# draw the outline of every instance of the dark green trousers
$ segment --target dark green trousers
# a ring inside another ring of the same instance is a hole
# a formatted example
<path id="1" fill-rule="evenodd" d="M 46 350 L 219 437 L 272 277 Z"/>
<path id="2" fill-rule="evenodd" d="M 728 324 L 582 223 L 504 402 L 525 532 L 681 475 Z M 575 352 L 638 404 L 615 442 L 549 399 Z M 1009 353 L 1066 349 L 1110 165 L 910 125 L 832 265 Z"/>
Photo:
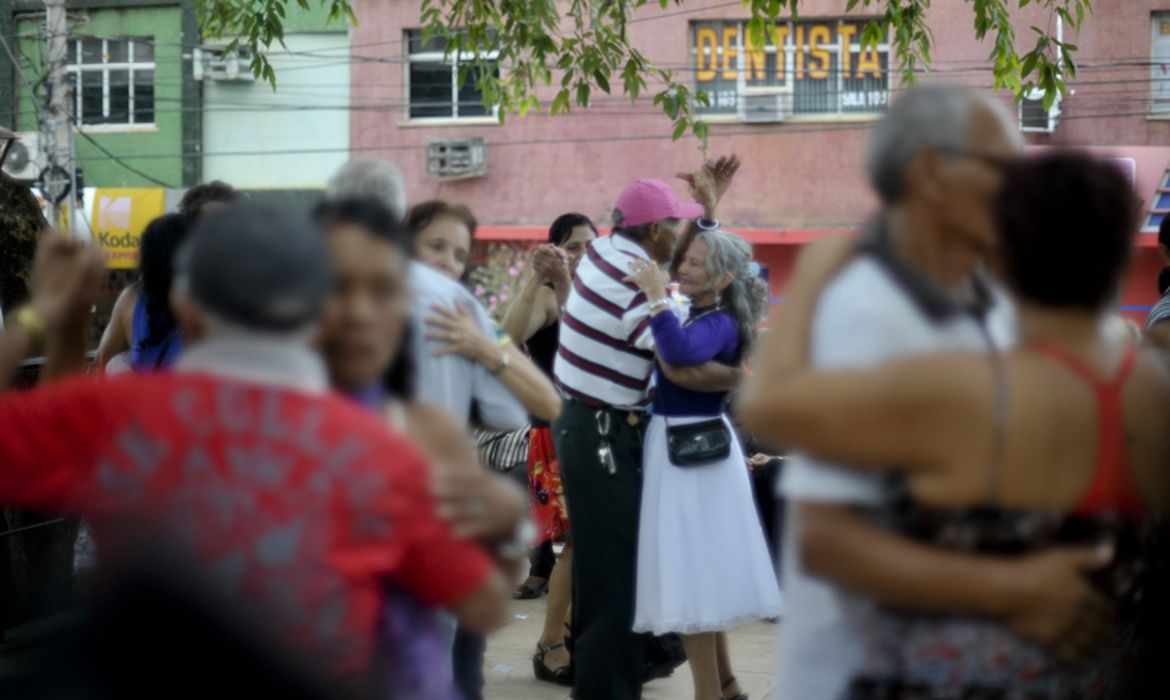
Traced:
<path id="1" fill-rule="evenodd" d="M 597 410 L 570 399 L 552 430 L 562 475 L 574 547 L 572 627 L 575 700 L 638 700 L 641 690 L 646 637 L 631 632 L 634 615 L 636 562 L 641 491 L 643 425 L 630 426 L 625 412 L 611 411 L 609 441 L 615 457 L 616 473 L 612 475 L 600 465 L 597 454 L 600 441 L 595 417 Z"/>

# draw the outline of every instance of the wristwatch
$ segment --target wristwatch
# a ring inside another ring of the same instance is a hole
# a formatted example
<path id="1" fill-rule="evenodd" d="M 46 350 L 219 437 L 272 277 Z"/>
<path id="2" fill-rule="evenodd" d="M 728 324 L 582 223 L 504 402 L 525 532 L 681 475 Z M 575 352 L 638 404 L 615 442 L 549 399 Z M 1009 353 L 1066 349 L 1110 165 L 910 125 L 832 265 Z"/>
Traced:
<path id="1" fill-rule="evenodd" d="M 501 355 L 498 362 L 490 371 L 493 376 L 498 376 L 510 365 L 509 355 L 506 348 L 501 347 Z"/>
<path id="2" fill-rule="evenodd" d="M 524 517 L 516 526 L 511 538 L 498 544 L 495 549 L 496 554 L 503 559 L 518 559 L 526 557 L 530 548 L 534 544 L 537 532 L 535 526 L 529 517 Z"/>

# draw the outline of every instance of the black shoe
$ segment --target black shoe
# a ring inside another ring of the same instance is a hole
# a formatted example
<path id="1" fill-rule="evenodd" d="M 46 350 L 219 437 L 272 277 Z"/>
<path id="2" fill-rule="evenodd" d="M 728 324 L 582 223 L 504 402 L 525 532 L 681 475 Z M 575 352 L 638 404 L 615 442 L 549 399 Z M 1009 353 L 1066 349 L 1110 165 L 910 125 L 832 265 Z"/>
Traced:
<path id="1" fill-rule="evenodd" d="M 564 647 L 564 643 L 546 647 L 537 643 L 537 653 L 533 657 L 534 676 L 539 680 L 566 687 L 572 687 L 572 664 L 551 669 L 543 662 L 548 652 Z"/>
<path id="2" fill-rule="evenodd" d="M 523 584 L 517 587 L 513 593 L 513 598 L 517 600 L 527 600 L 539 598 L 548 592 L 549 582 L 546 578 L 544 583 L 537 587 L 533 587 Z"/>
<path id="3" fill-rule="evenodd" d="M 644 665 L 643 684 L 648 683 L 655 680 L 667 678 L 673 675 L 674 670 L 685 663 L 685 657 L 682 661 L 675 660 L 671 660 L 650 664 Z"/>
<path id="4" fill-rule="evenodd" d="M 724 698 L 724 700 L 749 700 L 749 696 L 745 693 L 741 693 L 731 698 Z M 723 683 L 722 688 L 725 691 L 730 686 L 735 683 L 737 679 L 733 676 Z"/>
<path id="5" fill-rule="evenodd" d="M 686 655 L 678 635 L 670 634 L 666 635 L 647 638 L 646 654 L 643 675 L 643 683 L 671 676 L 676 669 L 686 662 Z"/>

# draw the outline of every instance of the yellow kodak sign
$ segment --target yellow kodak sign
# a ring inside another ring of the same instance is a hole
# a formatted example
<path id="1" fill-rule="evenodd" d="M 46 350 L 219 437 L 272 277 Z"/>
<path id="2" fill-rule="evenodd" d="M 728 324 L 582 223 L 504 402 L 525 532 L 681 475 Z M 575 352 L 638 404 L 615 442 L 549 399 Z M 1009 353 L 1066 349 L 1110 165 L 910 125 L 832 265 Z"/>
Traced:
<path id="1" fill-rule="evenodd" d="M 163 188 L 97 188 L 94 195 L 90 221 L 92 228 L 93 242 L 107 253 L 107 267 L 114 269 L 133 269 L 137 267 L 142 232 L 150 221 L 164 213 L 165 205 Z"/>

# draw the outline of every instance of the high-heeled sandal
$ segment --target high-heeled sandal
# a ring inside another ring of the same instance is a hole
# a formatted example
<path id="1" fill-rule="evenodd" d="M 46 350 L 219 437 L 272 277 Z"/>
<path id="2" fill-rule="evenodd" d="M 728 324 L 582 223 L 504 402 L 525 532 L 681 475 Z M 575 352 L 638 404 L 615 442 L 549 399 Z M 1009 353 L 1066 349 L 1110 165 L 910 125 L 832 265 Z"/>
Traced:
<path id="1" fill-rule="evenodd" d="M 733 676 L 723 683 L 721 688 L 724 692 L 729 687 L 735 683 L 737 679 Z M 733 697 L 729 698 L 724 697 L 724 700 L 749 700 L 749 696 L 745 693 L 741 693 Z"/>
<path id="2" fill-rule="evenodd" d="M 533 668 L 535 677 L 539 680 L 566 687 L 572 687 L 572 664 L 550 669 L 544 662 L 547 653 L 564 647 L 564 643 L 550 646 L 545 646 L 537 643 L 537 652 L 533 657 Z"/>

